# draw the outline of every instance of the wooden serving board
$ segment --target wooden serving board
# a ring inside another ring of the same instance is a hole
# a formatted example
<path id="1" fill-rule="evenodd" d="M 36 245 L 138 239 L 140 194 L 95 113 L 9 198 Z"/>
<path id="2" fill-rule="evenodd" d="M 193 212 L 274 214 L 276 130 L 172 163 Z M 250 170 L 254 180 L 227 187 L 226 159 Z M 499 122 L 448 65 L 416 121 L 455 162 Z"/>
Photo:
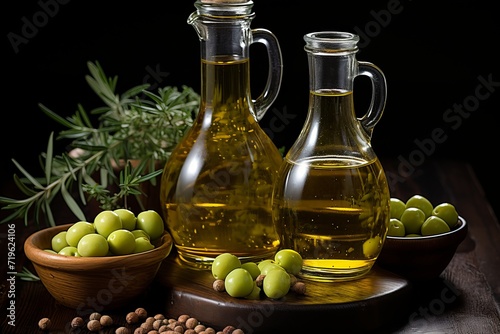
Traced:
<path id="1" fill-rule="evenodd" d="M 210 271 L 200 271 L 182 266 L 174 253 L 162 263 L 156 278 L 165 298 L 165 313 L 177 316 L 183 314 L 194 316 L 203 324 L 217 328 L 223 328 L 228 325 L 243 329 L 245 334 L 258 333 L 285 333 L 308 332 L 313 329 L 320 330 L 349 332 L 356 331 L 374 330 L 403 318 L 408 319 L 406 307 L 411 296 L 411 283 L 403 278 L 376 266 L 365 276 L 357 280 L 344 282 L 320 282 L 306 281 L 306 295 L 300 295 L 290 292 L 280 300 L 267 299 L 251 300 L 230 297 L 226 292 L 218 292 L 212 289 L 213 278 Z"/>

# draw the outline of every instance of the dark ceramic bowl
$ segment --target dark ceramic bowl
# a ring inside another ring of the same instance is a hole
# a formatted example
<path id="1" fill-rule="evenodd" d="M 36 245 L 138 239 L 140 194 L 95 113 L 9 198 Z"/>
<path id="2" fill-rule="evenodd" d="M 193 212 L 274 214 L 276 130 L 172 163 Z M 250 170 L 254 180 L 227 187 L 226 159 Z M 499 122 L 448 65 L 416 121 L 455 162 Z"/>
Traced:
<path id="1" fill-rule="evenodd" d="M 468 228 L 466 221 L 461 217 L 459 217 L 459 223 L 449 232 L 432 236 L 412 237 L 397 237 L 387 236 L 380 255 L 377 260 L 377 264 L 381 267 L 400 275 L 412 281 L 427 281 L 439 277 L 451 261 L 459 245 L 465 238 L 467 234 Z"/>
<path id="2" fill-rule="evenodd" d="M 98 257 L 80 257 L 66 256 L 50 253 L 43 249 L 51 249 L 51 239 L 59 232 L 67 229 L 73 224 L 68 224 L 43 229 L 30 235 L 25 242 L 24 247 L 25 254 L 32 263 L 43 284 L 54 298 L 62 305 L 79 310 L 86 310 L 92 308 L 96 305 L 105 310 L 119 307 L 139 296 L 145 291 L 153 280 L 162 262 L 170 253 L 173 243 L 170 234 L 165 232 L 156 245 L 154 249 L 140 253 L 127 255 Z"/>

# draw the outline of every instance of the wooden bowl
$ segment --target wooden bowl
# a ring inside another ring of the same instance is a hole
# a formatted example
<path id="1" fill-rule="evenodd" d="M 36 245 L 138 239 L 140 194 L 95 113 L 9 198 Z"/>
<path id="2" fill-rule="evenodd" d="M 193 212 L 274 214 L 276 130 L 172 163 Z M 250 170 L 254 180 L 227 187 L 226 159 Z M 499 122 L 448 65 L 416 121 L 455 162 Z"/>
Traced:
<path id="1" fill-rule="evenodd" d="M 468 229 L 465 219 L 459 216 L 459 223 L 449 232 L 432 236 L 412 237 L 397 237 L 387 236 L 380 255 L 377 260 L 377 264 L 381 267 L 387 269 L 408 279 L 415 282 L 426 281 L 436 278 L 441 274 L 451 261 L 460 243 L 465 239 Z"/>
<path id="2" fill-rule="evenodd" d="M 80 257 L 66 256 L 50 253 L 43 249 L 51 249 L 51 240 L 57 233 L 67 229 L 73 224 L 68 224 L 48 228 L 38 231 L 29 236 L 25 242 L 24 247 L 25 254 L 33 264 L 38 276 L 51 295 L 62 305 L 79 310 L 98 309 L 103 311 L 120 307 L 142 294 L 148 287 L 153 280 L 162 262 L 170 253 L 173 243 L 169 233 L 165 232 L 153 249 L 145 252 L 127 255 L 99 257 Z"/>

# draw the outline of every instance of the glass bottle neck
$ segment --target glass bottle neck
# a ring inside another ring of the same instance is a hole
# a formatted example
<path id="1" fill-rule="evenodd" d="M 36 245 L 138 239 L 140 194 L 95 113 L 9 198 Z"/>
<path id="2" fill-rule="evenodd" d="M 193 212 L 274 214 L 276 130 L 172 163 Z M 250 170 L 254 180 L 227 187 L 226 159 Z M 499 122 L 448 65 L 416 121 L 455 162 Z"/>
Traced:
<path id="1" fill-rule="evenodd" d="M 287 154 L 287 158 L 291 161 L 308 161 L 311 157 L 315 159 L 327 157 L 327 159 L 351 161 L 355 160 L 370 161 L 376 158 L 370 144 L 370 136 L 357 117 L 354 109 L 353 90 L 354 79 L 360 72 L 360 63 L 356 60 L 355 55 L 358 49 L 356 45 L 360 37 L 349 33 L 329 31 L 308 34 L 304 36 L 306 43 L 305 50 L 308 56 L 310 93 L 309 94 L 309 106 L 306 121 L 298 138 Z"/>
<path id="2" fill-rule="evenodd" d="M 353 90 L 353 85 L 355 74 L 356 65 L 356 61 L 354 52 L 343 56 L 311 52 L 308 52 L 309 76 L 309 87 L 312 92 L 348 92 Z"/>
<path id="3" fill-rule="evenodd" d="M 200 118 L 221 117 L 225 118 L 229 117 L 246 119 L 251 113 L 255 119 L 250 90 L 249 71 L 249 47 L 252 41 L 252 33 L 250 25 L 254 15 L 251 11 L 254 2 L 224 4 L 216 3 L 203 3 L 198 0 L 195 4 L 197 11 L 191 14 L 187 22 L 195 28 L 200 40 L 201 62 L 201 107 Z"/>
<path id="4" fill-rule="evenodd" d="M 349 126 L 355 119 L 353 96 L 353 80 L 355 76 L 356 61 L 354 52 L 342 55 L 335 55 L 308 51 L 309 77 L 310 99 L 309 103 L 310 113 L 308 121 L 314 122 L 328 128 L 337 132 L 339 126 Z"/>
<path id="5" fill-rule="evenodd" d="M 308 57 L 310 90 L 313 92 L 347 92 L 352 91 L 354 78 L 357 74 L 357 65 L 355 56 L 358 50 L 357 45 L 359 37 L 353 34 L 340 32 L 320 32 L 318 33 L 311 33 L 304 36 L 306 44 L 305 49 Z"/>
<path id="6" fill-rule="evenodd" d="M 249 50 L 249 46 L 251 43 L 251 30 L 250 25 L 255 15 L 251 10 L 253 6 L 252 1 L 242 3 L 226 4 L 225 3 L 219 4 L 205 3 L 198 1 L 195 4 L 197 11 L 191 14 L 187 22 L 192 25 L 196 31 L 200 40 L 201 54 L 201 58 L 209 61 L 222 62 L 239 60 L 248 58 Z"/>
<path id="7" fill-rule="evenodd" d="M 358 71 L 357 61 L 355 57 L 357 50 L 356 39 L 344 39 L 352 35 L 345 36 L 341 35 L 339 39 L 332 38 L 331 33 L 326 33 L 325 36 L 317 36 L 305 35 L 306 44 L 305 51 L 307 52 L 309 69 L 309 103 L 308 114 L 302 131 L 298 139 L 292 148 L 289 156 L 297 160 L 307 157 L 316 156 L 347 156 L 366 153 L 369 149 L 368 141 L 355 115 L 353 95 L 353 83 Z M 334 33 L 336 38 L 339 33 Z"/>

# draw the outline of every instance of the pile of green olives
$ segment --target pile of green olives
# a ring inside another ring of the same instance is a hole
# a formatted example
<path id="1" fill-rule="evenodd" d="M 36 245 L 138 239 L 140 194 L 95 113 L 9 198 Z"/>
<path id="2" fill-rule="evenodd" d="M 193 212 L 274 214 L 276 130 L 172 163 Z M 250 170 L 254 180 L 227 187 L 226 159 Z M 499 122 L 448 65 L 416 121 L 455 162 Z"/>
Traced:
<path id="1" fill-rule="evenodd" d="M 93 222 L 81 221 L 72 224 L 67 230 L 59 232 L 51 240 L 51 249 L 46 250 L 62 255 L 81 257 L 97 257 L 119 255 L 125 255 L 144 252 L 153 249 L 155 241 L 163 235 L 164 231 L 164 223 L 162 218 L 155 210 L 148 210 L 140 212 L 137 216 L 131 211 L 127 209 L 118 209 L 114 210 L 104 210 L 97 214 Z"/>
<path id="2" fill-rule="evenodd" d="M 223 253 L 217 256 L 212 263 L 211 272 L 216 281 L 214 283 L 214 289 L 221 291 L 226 291 L 230 296 L 238 298 L 255 299 L 260 299 L 262 294 L 271 299 L 279 299 L 285 296 L 297 282 L 295 276 L 299 273 L 302 268 L 302 258 L 300 254 L 294 250 L 290 249 L 281 249 L 275 255 L 273 259 L 268 259 L 257 262 L 250 262 L 242 263 L 238 257 L 230 253 Z M 216 283 L 224 285 L 216 287 Z"/>
<path id="3" fill-rule="evenodd" d="M 445 233 L 451 231 L 458 223 L 459 215 L 454 205 L 446 202 L 435 206 L 424 196 L 417 194 L 409 198 L 406 202 L 398 198 L 390 198 L 390 221 L 387 236 L 404 237 L 414 237 L 435 235 Z"/>

